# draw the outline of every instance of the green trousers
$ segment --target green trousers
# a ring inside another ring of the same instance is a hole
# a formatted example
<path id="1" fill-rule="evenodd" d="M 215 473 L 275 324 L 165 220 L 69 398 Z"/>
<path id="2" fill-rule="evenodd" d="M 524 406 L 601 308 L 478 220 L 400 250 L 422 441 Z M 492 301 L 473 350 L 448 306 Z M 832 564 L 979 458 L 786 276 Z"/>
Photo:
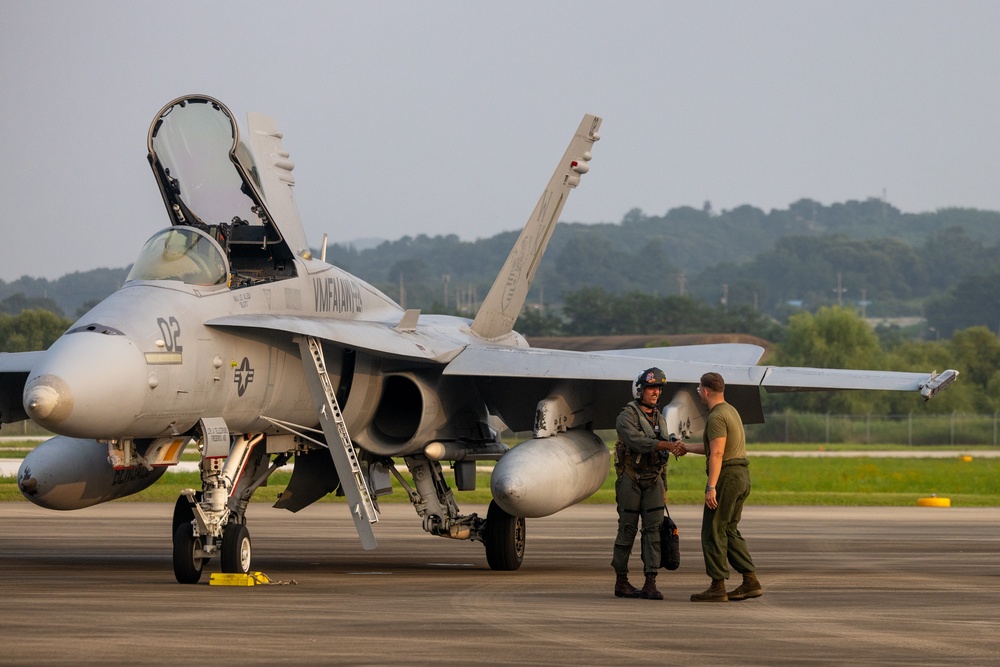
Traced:
<path id="1" fill-rule="evenodd" d="M 619 518 L 611 565 L 618 574 L 628 573 L 628 564 L 641 516 L 642 522 L 641 552 L 644 574 L 655 574 L 661 566 L 660 530 L 664 515 L 664 484 L 662 479 L 658 476 L 648 482 L 638 483 L 625 473 L 618 477 L 615 487 L 617 507 Z"/>
<path id="2" fill-rule="evenodd" d="M 701 536 L 704 559 L 708 576 L 714 580 L 728 579 L 730 575 L 727 563 L 740 574 L 756 571 L 746 543 L 738 529 L 744 502 L 750 493 L 751 483 L 747 459 L 732 459 L 723 463 L 721 473 L 716 485 L 717 508 L 713 510 L 704 506 Z"/>

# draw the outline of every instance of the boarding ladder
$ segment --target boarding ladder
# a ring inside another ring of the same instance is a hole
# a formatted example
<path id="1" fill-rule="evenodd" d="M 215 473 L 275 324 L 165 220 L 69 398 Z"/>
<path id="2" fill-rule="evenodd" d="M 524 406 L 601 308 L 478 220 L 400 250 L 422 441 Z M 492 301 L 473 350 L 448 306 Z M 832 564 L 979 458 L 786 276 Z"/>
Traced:
<path id="1" fill-rule="evenodd" d="M 320 341 L 314 337 L 306 336 L 298 339 L 306 378 L 320 415 L 321 423 L 330 453 L 337 471 L 341 486 L 347 499 L 363 548 L 367 550 L 374 549 L 377 545 L 371 525 L 378 521 L 376 510 L 364 475 L 327 371 Z"/>

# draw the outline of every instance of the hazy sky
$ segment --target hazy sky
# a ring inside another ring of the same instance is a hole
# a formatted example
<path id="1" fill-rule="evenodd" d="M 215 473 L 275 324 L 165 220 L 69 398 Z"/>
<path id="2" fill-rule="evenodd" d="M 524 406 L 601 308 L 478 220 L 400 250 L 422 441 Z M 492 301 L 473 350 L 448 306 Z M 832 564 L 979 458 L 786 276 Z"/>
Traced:
<path id="1" fill-rule="evenodd" d="M 605 118 L 590 172 L 571 196 L 562 220 L 617 223 L 634 206 L 651 215 L 709 200 L 717 210 L 750 204 L 769 211 L 808 196 L 825 204 L 881 196 L 908 213 L 955 206 L 1000 210 L 1000 3 L 948 1 L 603 2 L 599 1 L 407 2 L 104 1 L 0 0 L 0 216 L 0 280 L 25 275 L 54 278 L 71 271 L 130 264 L 147 237 L 169 223 L 146 159 L 145 135 L 156 111 L 175 97 L 194 92 L 218 97 L 243 121 L 248 110 L 273 115 L 296 164 L 296 195 L 309 240 L 316 247 L 326 231 L 333 240 L 453 233 L 470 240 L 522 227 L 584 112 Z"/>

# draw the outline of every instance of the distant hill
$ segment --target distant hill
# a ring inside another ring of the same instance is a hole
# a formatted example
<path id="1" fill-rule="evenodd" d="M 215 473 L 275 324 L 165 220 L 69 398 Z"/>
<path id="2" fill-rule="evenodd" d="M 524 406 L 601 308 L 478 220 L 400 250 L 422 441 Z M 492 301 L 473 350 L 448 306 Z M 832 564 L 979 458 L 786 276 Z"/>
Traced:
<path id="1" fill-rule="evenodd" d="M 811 310 L 830 303 L 869 301 L 868 314 L 882 317 L 919 315 L 925 299 L 944 293 L 964 278 L 1000 263 L 1000 212 L 948 208 L 931 213 L 906 214 L 880 200 L 852 201 L 825 206 L 805 198 L 782 210 L 766 211 L 747 205 L 727 211 L 682 207 L 654 217 L 634 208 L 618 223 L 558 223 L 527 300 L 532 306 L 561 304 L 565 295 L 585 287 L 599 287 L 614 293 L 688 294 L 706 302 L 751 307 L 779 317 L 791 301 Z M 430 308 L 473 303 L 460 312 L 468 313 L 487 292 L 518 234 L 514 231 L 467 243 L 454 236 L 408 236 L 362 251 L 333 244 L 327 257 L 397 299 L 404 288 L 408 307 Z M 838 274 L 844 291 L 836 295 Z"/>
<path id="2" fill-rule="evenodd" d="M 350 240 L 342 244 L 347 247 L 353 247 L 355 250 L 360 251 L 366 250 L 377 247 L 383 243 L 387 242 L 387 239 L 375 237 L 363 237 Z"/>
<path id="3" fill-rule="evenodd" d="M 825 205 L 804 198 L 785 209 L 763 210 L 747 205 L 715 212 L 708 202 L 702 209 L 679 207 L 657 217 L 633 208 L 617 223 L 558 223 L 527 300 L 531 307 L 561 305 L 566 294 L 595 286 L 616 294 L 639 292 L 661 296 L 684 293 L 710 304 L 747 307 L 781 318 L 794 303 L 810 310 L 830 303 L 868 301 L 868 316 L 891 317 L 920 315 L 927 299 L 942 296 L 959 282 L 1000 263 L 1000 212 L 955 208 L 909 215 L 876 198 Z M 437 312 L 473 313 L 490 287 L 520 232 L 516 230 L 469 242 L 455 236 L 406 236 L 393 241 L 365 238 L 328 246 L 327 259 L 379 288 L 408 307 Z M 0 301 L 21 292 L 29 298 L 53 298 L 66 316 L 73 318 L 84 305 L 107 296 L 123 283 L 128 268 L 81 271 L 53 281 L 25 277 L 10 283 L 0 282 Z M 838 278 L 845 290 L 836 294 Z"/>
<path id="4" fill-rule="evenodd" d="M 78 313 L 86 304 L 92 304 L 104 298 L 121 287 L 131 267 L 115 269 L 102 268 L 68 274 L 56 280 L 50 280 L 43 278 L 33 278 L 25 276 L 9 283 L 0 280 L 0 301 L 18 294 L 22 294 L 30 298 L 46 298 L 54 300 L 64 316 L 76 320 Z"/>

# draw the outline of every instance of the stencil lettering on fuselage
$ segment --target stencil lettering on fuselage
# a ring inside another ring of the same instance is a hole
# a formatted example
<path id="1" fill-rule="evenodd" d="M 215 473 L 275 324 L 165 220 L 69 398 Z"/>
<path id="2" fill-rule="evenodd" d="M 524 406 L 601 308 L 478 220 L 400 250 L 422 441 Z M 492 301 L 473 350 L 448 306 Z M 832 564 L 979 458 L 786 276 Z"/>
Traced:
<path id="1" fill-rule="evenodd" d="M 359 313 L 363 312 L 363 306 L 360 285 L 353 280 L 343 277 L 330 277 L 328 278 L 314 278 L 315 307 L 317 312 L 330 312 Z"/>
<path id="2" fill-rule="evenodd" d="M 172 316 L 168 318 L 157 318 L 157 323 L 163 339 L 166 351 L 171 352 L 182 352 L 183 350 L 179 339 L 181 334 L 179 323 L 176 317 Z"/>

